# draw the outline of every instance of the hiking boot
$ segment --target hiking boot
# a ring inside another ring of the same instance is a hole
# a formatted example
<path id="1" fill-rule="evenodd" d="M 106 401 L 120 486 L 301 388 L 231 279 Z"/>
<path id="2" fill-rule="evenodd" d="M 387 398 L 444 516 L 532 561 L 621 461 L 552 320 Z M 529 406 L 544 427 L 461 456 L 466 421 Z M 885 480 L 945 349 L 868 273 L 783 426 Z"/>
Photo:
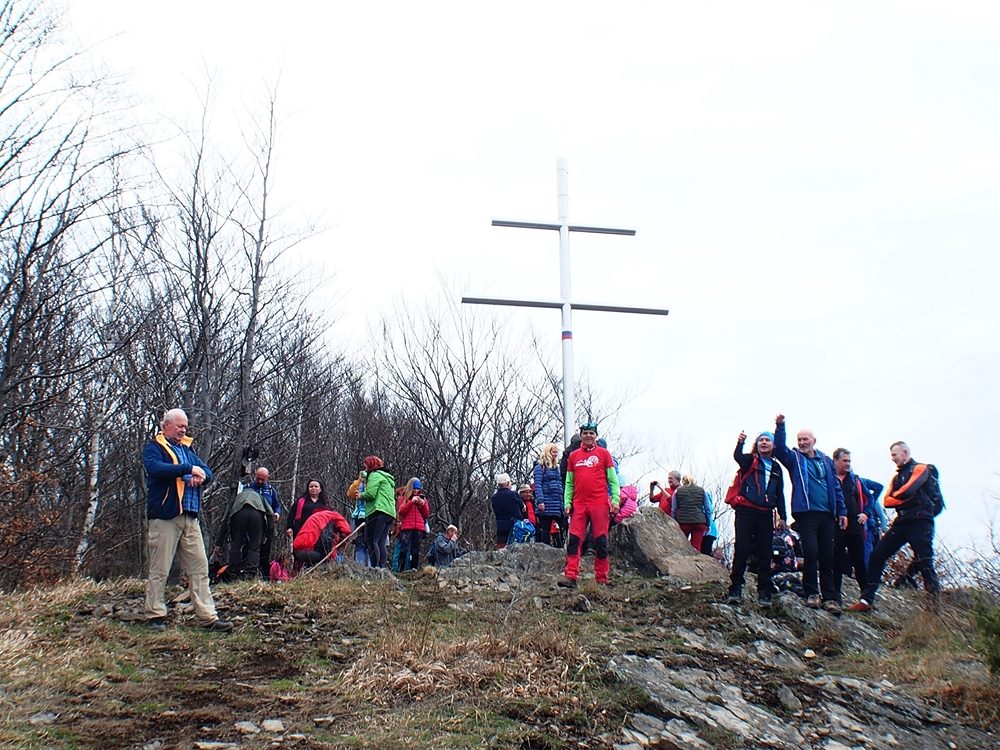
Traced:
<path id="1" fill-rule="evenodd" d="M 725 603 L 729 605 L 738 605 L 742 600 L 742 591 L 739 589 L 731 589 L 728 593 Z"/>
<path id="2" fill-rule="evenodd" d="M 564 588 L 573 589 L 577 588 L 577 583 L 576 579 L 565 577 L 556 582 L 558 586 Z"/>
<path id="3" fill-rule="evenodd" d="M 234 626 L 232 622 L 217 619 L 209 623 L 201 625 L 205 629 L 212 632 L 228 632 L 232 630 Z"/>
<path id="4" fill-rule="evenodd" d="M 827 600 L 822 603 L 822 608 L 827 612 L 836 615 L 840 615 L 842 611 L 841 605 L 835 600 Z"/>
<path id="5" fill-rule="evenodd" d="M 809 596 L 806 600 L 806 606 L 810 608 L 818 609 L 821 607 L 822 603 L 821 597 L 817 594 Z"/>
<path id="6" fill-rule="evenodd" d="M 154 632 L 165 632 L 166 628 L 166 623 L 164 618 L 151 618 L 147 620 L 147 627 Z"/>
<path id="7" fill-rule="evenodd" d="M 772 605 L 772 599 L 771 595 L 767 594 L 761 594 L 758 598 L 758 602 L 759 606 L 766 608 L 770 608 Z"/>
<path id="8" fill-rule="evenodd" d="M 869 612 L 872 610 L 872 605 L 864 599 L 860 599 L 857 603 L 849 607 L 847 611 L 860 613 Z"/>

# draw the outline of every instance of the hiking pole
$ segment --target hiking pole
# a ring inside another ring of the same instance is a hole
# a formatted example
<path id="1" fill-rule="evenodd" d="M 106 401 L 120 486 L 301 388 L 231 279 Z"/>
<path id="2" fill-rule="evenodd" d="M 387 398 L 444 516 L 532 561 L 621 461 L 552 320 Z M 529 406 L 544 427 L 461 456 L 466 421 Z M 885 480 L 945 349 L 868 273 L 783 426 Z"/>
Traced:
<path id="1" fill-rule="evenodd" d="M 328 554 L 313 566 L 301 572 L 298 577 L 301 577 L 316 569 L 325 562 L 333 555 L 337 552 L 337 550 L 358 534 L 359 531 L 364 527 L 366 522 L 362 522 L 348 535 L 334 546 Z"/>

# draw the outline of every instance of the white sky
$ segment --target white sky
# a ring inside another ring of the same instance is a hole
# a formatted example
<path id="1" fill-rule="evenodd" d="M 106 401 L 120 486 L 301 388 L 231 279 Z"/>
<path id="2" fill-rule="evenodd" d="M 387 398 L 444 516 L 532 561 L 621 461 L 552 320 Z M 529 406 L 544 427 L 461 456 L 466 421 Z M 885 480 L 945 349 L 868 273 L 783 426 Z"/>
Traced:
<path id="1" fill-rule="evenodd" d="M 261 100 L 265 84 L 279 79 L 280 137 L 278 196 L 288 222 L 311 216 L 329 227 L 302 249 L 310 270 L 332 277 L 320 291 L 336 312 L 335 340 L 362 342 L 368 324 L 397 304 L 419 305 L 438 292 L 437 274 L 450 280 L 458 294 L 554 299 L 559 295 L 556 233 L 490 228 L 491 218 L 556 221 L 556 158 L 568 158 L 571 222 L 637 228 L 636 238 L 572 235 L 573 293 L 579 301 L 669 307 L 668 319 L 577 312 L 574 321 L 577 373 L 587 372 L 598 392 L 635 394 L 617 428 L 630 440 L 651 449 L 624 466 L 629 479 L 660 477 L 678 456 L 729 475 L 736 469 L 730 457 L 737 432 L 772 429 L 774 413 L 785 411 L 791 432 L 810 426 L 824 451 L 849 446 L 858 472 L 884 482 L 893 470 L 886 446 L 897 438 L 909 441 L 916 459 L 938 464 L 949 509 L 939 520 L 939 533 L 952 548 L 982 539 L 1000 489 L 1000 459 L 995 448 L 1000 322 L 995 306 L 1000 278 L 1000 10 L 995 3 L 767 3 L 307 3 L 73 0 L 68 14 L 75 32 L 144 99 L 144 119 L 194 123 L 207 70 L 217 83 L 217 124 Z M 559 352 L 558 312 L 503 310 L 513 334 L 541 331 Z"/>

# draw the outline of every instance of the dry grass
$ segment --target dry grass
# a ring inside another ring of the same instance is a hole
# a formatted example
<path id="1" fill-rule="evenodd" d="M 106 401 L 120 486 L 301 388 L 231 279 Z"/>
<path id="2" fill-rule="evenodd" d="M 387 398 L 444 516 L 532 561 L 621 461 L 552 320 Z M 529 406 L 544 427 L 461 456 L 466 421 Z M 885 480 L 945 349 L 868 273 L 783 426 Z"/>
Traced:
<path id="1" fill-rule="evenodd" d="M 510 618 L 510 607 L 505 607 L 498 619 L 482 618 L 480 633 L 466 627 L 464 635 L 447 639 L 439 628 L 434 628 L 430 617 L 395 628 L 379 637 L 371 650 L 362 655 L 342 676 L 342 688 L 350 694 L 384 705 L 402 696 L 418 699 L 428 695 L 464 691 L 487 691 L 500 697 L 517 698 L 527 695 L 559 701 L 565 698 L 579 682 L 583 673 L 593 665 L 591 658 L 575 638 L 538 625 L 525 627 L 522 616 Z M 504 628 L 491 627 L 503 623 Z"/>

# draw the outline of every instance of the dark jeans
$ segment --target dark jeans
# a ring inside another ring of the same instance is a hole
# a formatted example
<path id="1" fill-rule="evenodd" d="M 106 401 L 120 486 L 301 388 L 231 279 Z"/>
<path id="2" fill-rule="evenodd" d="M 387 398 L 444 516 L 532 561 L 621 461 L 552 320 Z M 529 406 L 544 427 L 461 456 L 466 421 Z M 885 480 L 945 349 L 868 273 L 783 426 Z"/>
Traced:
<path id="1" fill-rule="evenodd" d="M 769 510 L 758 510 L 743 506 L 735 506 L 735 531 L 734 554 L 731 576 L 731 590 L 742 590 L 748 557 L 752 551 L 755 555 L 757 566 L 757 589 L 759 595 L 770 595 L 772 591 L 770 566 L 773 529 L 773 513 Z"/>
<path id="2" fill-rule="evenodd" d="M 701 553 L 708 556 L 712 556 L 714 545 L 716 541 L 716 537 L 706 534 L 702 539 L 700 550 Z"/>
<path id="3" fill-rule="evenodd" d="M 933 549 L 934 523 L 933 519 L 915 519 L 904 523 L 894 522 L 885 533 L 871 555 L 866 585 L 861 596 L 870 604 L 874 604 L 875 598 L 887 561 L 906 544 L 910 545 L 914 554 L 914 565 L 923 577 L 925 588 L 931 595 L 936 595 L 940 589 L 933 563 Z"/>
<path id="4" fill-rule="evenodd" d="M 560 522 L 560 516 L 555 516 L 543 515 L 538 517 L 538 524 L 536 530 L 536 542 L 549 545 L 552 545 L 551 528 L 552 521 Z"/>
<path id="5" fill-rule="evenodd" d="M 323 560 L 326 556 L 324 552 L 313 549 L 311 550 L 298 550 L 294 552 L 295 559 L 303 563 L 307 566 L 312 566 L 317 564 Z"/>
<path id="6" fill-rule="evenodd" d="M 245 505 L 230 518 L 230 550 L 228 575 L 233 576 L 240 574 L 248 574 L 257 575 L 259 571 L 260 549 L 266 526 L 264 514 L 250 505 Z"/>
<path id="7" fill-rule="evenodd" d="M 375 511 L 367 516 L 365 529 L 368 542 L 368 554 L 371 567 L 380 568 L 386 568 L 388 555 L 387 544 L 390 530 L 394 519 L 389 515 L 381 511 Z"/>
<path id="8" fill-rule="evenodd" d="M 259 568 L 261 576 L 264 580 L 268 580 L 270 573 L 271 551 L 273 534 L 271 530 L 265 529 L 260 547 L 260 557 Z"/>
<path id="9" fill-rule="evenodd" d="M 802 577 L 803 591 L 806 597 L 821 594 L 823 601 L 838 600 L 836 584 L 834 580 L 834 540 L 836 525 L 836 518 L 832 513 L 821 511 L 798 512 L 795 516 L 796 530 L 800 535 L 804 558 Z M 819 581 L 817 586 L 817 572 Z"/>
<path id="10" fill-rule="evenodd" d="M 837 530 L 835 534 L 834 549 L 834 580 L 838 603 L 842 603 L 842 585 L 844 572 L 849 564 L 853 567 L 853 575 L 861 590 L 865 588 L 866 579 L 865 546 L 865 532 L 863 528 L 858 528 L 855 532 Z"/>
<path id="11" fill-rule="evenodd" d="M 517 519 L 498 519 L 496 521 L 496 545 L 498 549 L 504 548 L 506 545 L 514 524 Z"/>
<path id="12" fill-rule="evenodd" d="M 422 540 L 425 533 L 421 530 L 406 530 L 400 532 L 400 539 L 402 546 L 400 569 L 402 571 L 413 569 L 418 569 L 420 566 L 420 551 Z"/>

